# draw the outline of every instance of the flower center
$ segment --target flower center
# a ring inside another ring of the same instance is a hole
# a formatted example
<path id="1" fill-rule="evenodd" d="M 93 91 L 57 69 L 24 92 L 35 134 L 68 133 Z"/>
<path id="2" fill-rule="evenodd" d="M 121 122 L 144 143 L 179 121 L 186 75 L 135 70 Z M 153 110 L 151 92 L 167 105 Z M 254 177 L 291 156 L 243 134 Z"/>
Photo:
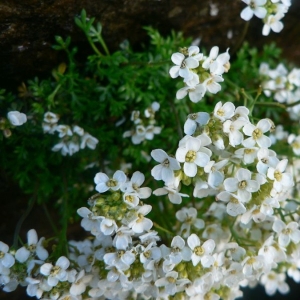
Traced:
<path id="1" fill-rule="evenodd" d="M 169 167 L 170 163 L 168 159 L 167 159 L 161 164 L 165 167 Z"/>
<path id="2" fill-rule="evenodd" d="M 200 246 L 196 246 L 198 247 L 195 247 L 194 252 L 197 256 L 202 256 L 205 252 L 204 248 Z"/>
<path id="3" fill-rule="evenodd" d="M 260 138 L 261 138 L 262 134 L 263 135 L 262 131 L 258 128 L 257 128 L 253 131 L 252 136 L 254 140 L 256 140 Z"/>
<path id="4" fill-rule="evenodd" d="M 125 197 L 126 201 L 129 201 L 127 202 L 133 203 L 134 201 L 134 197 L 132 195 L 128 195 L 126 196 Z"/>
<path id="5" fill-rule="evenodd" d="M 225 113 L 223 109 L 219 109 L 217 112 L 217 115 L 220 116 L 224 116 L 225 114 Z"/>
<path id="6" fill-rule="evenodd" d="M 172 277 L 167 277 L 167 281 L 170 283 L 175 283 L 176 281 L 176 279 Z"/>
<path id="7" fill-rule="evenodd" d="M 282 173 L 280 171 L 276 170 L 274 173 L 274 177 L 277 181 L 281 181 L 282 177 Z"/>
<path id="8" fill-rule="evenodd" d="M 55 276 L 58 275 L 61 269 L 59 266 L 54 266 L 51 271 L 50 274 L 51 276 Z"/>
<path id="9" fill-rule="evenodd" d="M 151 256 L 151 251 L 149 250 L 144 252 L 144 255 L 148 260 Z"/>
<path id="10" fill-rule="evenodd" d="M 183 60 L 180 67 L 182 69 L 186 68 L 186 62 L 187 61 Z"/>
<path id="11" fill-rule="evenodd" d="M 244 180 L 242 180 L 239 184 L 239 188 L 241 189 L 245 189 L 247 186 L 247 182 Z"/>
<path id="12" fill-rule="evenodd" d="M 249 154 L 248 155 L 253 153 L 256 151 L 253 149 L 245 149 L 244 153 L 245 151 L 245 154 Z"/>
<path id="13" fill-rule="evenodd" d="M 189 117 L 191 120 L 196 120 L 198 116 L 195 112 L 194 114 L 190 114 Z"/>
<path id="14" fill-rule="evenodd" d="M 117 186 L 117 181 L 113 179 L 109 179 L 106 184 L 108 187 L 113 187 Z"/>
<path id="15" fill-rule="evenodd" d="M 196 158 L 196 152 L 192 150 L 189 150 L 186 155 L 185 160 L 187 162 L 194 162 Z"/>

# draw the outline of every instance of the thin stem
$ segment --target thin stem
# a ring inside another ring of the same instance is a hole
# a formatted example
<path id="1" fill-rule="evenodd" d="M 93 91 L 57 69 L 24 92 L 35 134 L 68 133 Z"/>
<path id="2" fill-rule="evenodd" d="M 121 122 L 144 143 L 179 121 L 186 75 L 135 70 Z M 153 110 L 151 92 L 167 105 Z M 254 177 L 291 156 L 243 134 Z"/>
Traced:
<path id="1" fill-rule="evenodd" d="M 175 106 L 174 107 L 174 103 L 170 100 L 168 101 L 173 112 L 175 116 L 177 127 L 178 134 L 180 138 L 183 138 L 183 134 L 181 125 L 180 124 L 180 120 L 178 114 L 178 113 Z"/>
<path id="2" fill-rule="evenodd" d="M 153 222 L 154 227 L 158 228 L 159 229 L 164 232 L 165 232 L 170 235 L 171 235 L 172 237 L 173 233 L 163 227 L 159 225 L 155 222 Z"/>
<path id="3" fill-rule="evenodd" d="M 266 102 L 257 102 L 256 105 L 259 106 L 264 106 L 277 108 L 286 109 L 286 106 L 285 105 L 280 103 Z"/>
<path id="4" fill-rule="evenodd" d="M 102 57 L 103 55 L 98 49 L 95 45 L 93 41 L 90 36 L 89 36 L 87 32 L 85 32 L 87 38 L 89 43 L 90 44 L 92 48 L 98 56 Z"/>
<path id="5" fill-rule="evenodd" d="M 20 231 L 23 223 L 30 213 L 34 205 L 36 200 L 36 196 L 34 196 L 30 199 L 29 204 L 26 210 L 18 221 L 14 232 L 13 243 L 13 248 L 17 249 L 18 247 L 18 240 Z"/>
<path id="6" fill-rule="evenodd" d="M 101 35 L 101 33 L 98 37 L 98 39 L 104 50 L 107 56 L 110 56 L 110 53 L 105 42 L 104 41 L 104 40 Z"/>
<path id="7" fill-rule="evenodd" d="M 44 203 L 42 206 L 45 214 L 54 232 L 57 237 L 59 233 L 58 234 L 58 230 L 53 221 L 51 217 L 47 208 L 46 204 Z"/>
<path id="8" fill-rule="evenodd" d="M 251 104 L 250 108 L 249 109 L 250 115 L 252 115 L 252 112 L 255 105 L 258 99 L 261 94 L 262 90 L 260 85 L 257 91 L 257 94 L 255 98 Z"/>
<path id="9" fill-rule="evenodd" d="M 240 36 L 240 38 L 237 42 L 231 53 L 231 56 L 235 54 L 242 44 L 244 40 L 249 28 L 250 22 L 248 22 L 250 21 L 246 22 L 242 33 Z"/>

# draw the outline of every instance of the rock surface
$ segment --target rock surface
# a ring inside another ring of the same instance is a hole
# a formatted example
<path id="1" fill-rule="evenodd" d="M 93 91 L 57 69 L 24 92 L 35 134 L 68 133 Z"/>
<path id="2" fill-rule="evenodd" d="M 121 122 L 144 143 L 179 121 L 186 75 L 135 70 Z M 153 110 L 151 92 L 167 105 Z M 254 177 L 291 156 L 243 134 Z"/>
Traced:
<path id="1" fill-rule="evenodd" d="M 186 35 L 195 38 L 201 38 L 201 44 L 208 48 L 214 45 L 218 45 L 224 50 L 229 47 L 233 49 L 239 42 L 245 23 L 239 16 L 240 12 L 245 5 L 240 0 L 187 0 L 183 1 L 175 0 L 103 0 L 99 1 L 91 0 L 0 0 L 0 77 L 1 87 L 9 87 L 14 88 L 22 82 L 35 76 L 43 76 L 48 74 L 52 68 L 60 63 L 63 59 L 61 54 L 51 48 L 56 34 L 64 37 L 71 35 L 73 43 L 84 49 L 77 59 L 82 61 L 90 51 L 83 34 L 74 23 L 74 17 L 80 13 L 81 9 L 85 8 L 89 16 L 93 16 L 103 24 L 103 36 L 111 50 L 117 49 L 119 44 L 126 38 L 135 47 L 148 40 L 143 27 L 149 25 L 159 29 L 162 34 L 168 34 L 171 29 L 180 30 Z M 268 38 L 261 35 L 262 25 L 261 20 L 254 18 L 251 22 L 246 38 L 254 45 L 260 46 L 275 40 L 284 50 L 284 55 L 300 65 L 300 28 L 298 24 L 300 15 L 300 1 L 294 1 L 289 12 L 284 19 L 285 29 L 279 34 L 272 33 Z"/>

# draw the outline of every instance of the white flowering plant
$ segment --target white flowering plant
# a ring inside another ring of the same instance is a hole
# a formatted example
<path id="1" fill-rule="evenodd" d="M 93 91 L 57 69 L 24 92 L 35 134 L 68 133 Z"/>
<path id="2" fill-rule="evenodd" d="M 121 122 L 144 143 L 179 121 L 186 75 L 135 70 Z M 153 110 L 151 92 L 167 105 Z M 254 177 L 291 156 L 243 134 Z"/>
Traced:
<path id="1" fill-rule="evenodd" d="M 299 175 L 299 141 L 300 73 L 296 67 L 289 70 L 280 59 L 280 50 L 273 45 L 265 46 L 263 53 L 245 43 L 231 62 L 229 48 L 220 53 L 218 45 L 207 52 L 175 32 L 170 37 L 164 38 L 152 28 L 146 28 L 152 44 L 141 53 L 134 52 L 125 40 L 118 51 L 110 53 L 101 35 L 102 27 L 83 12 L 75 21 L 85 34 L 94 52 L 88 59 L 84 70 L 75 64 L 76 48 L 70 49 L 70 38 L 56 37 L 55 50 L 65 50 L 69 63 L 63 63 L 53 71 L 53 79 L 30 81 L 19 88 L 19 97 L 1 90 L 0 97 L 7 115 L 0 120 L 1 138 L 2 169 L 12 176 L 24 193 L 31 195 L 26 216 L 35 204 L 42 205 L 53 228 L 53 238 L 39 238 L 36 229 L 29 229 L 26 241 L 19 243 L 18 238 L 22 217 L 17 227 L 12 246 L 0 241 L 0 283 L 4 292 L 12 292 L 20 285 L 26 288 L 27 295 L 39 299 L 77 300 L 88 299 L 235 299 L 243 296 L 243 287 L 263 286 L 268 295 L 289 293 L 288 277 L 300 283 Z M 68 226 L 73 219 L 79 221 L 86 234 L 82 241 L 68 240 Z M 251 7 L 241 13 L 248 18 L 252 15 L 263 16 L 262 6 L 270 1 L 245 1 Z M 53 201 L 60 214 L 61 223 L 59 228 L 47 213 L 49 201 Z"/>

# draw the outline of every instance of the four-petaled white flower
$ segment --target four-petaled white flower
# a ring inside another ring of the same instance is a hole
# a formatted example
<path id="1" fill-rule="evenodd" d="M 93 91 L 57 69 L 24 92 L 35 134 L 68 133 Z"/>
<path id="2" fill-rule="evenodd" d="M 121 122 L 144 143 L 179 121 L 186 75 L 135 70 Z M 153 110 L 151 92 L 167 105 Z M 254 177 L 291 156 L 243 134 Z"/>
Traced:
<path id="1" fill-rule="evenodd" d="M 203 167 L 205 167 L 209 161 L 209 155 L 206 153 L 199 151 L 201 147 L 201 142 L 199 139 L 189 136 L 184 146 L 178 148 L 176 152 L 176 158 L 179 162 L 184 163 L 184 172 L 187 176 L 192 177 L 194 177 L 197 173 L 197 168 L 198 166 Z"/>
<path id="2" fill-rule="evenodd" d="M 10 123 L 14 126 L 20 126 L 24 124 L 27 120 L 27 116 L 23 113 L 21 113 L 18 111 L 10 111 L 9 113 L 8 111 L 7 117 Z"/>
<path id="3" fill-rule="evenodd" d="M 43 275 L 48 276 L 47 281 L 47 283 L 51 286 L 55 286 L 57 285 L 59 281 L 65 281 L 68 279 L 68 275 L 67 268 L 69 267 L 70 263 L 70 261 L 65 257 L 63 256 L 59 258 L 54 267 L 52 264 L 48 263 L 43 264 L 40 268 L 40 273 Z"/>
<path id="4" fill-rule="evenodd" d="M 244 21 L 249 21 L 253 16 L 254 15 L 259 18 L 262 19 L 266 16 L 267 12 L 266 8 L 263 6 L 266 4 L 267 0 L 241 0 L 248 5 L 247 7 L 243 9 L 240 15 L 242 19 L 246 20 Z"/>
<path id="5" fill-rule="evenodd" d="M 278 219 L 276 220 L 275 220 L 272 228 L 278 235 L 278 241 L 280 246 L 285 247 L 292 241 L 297 245 L 300 241 L 300 231 L 298 228 L 299 226 L 297 222 L 290 222 L 290 223 L 286 225 L 282 220 Z"/>
<path id="6" fill-rule="evenodd" d="M 264 148 L 269 148 L 271 144 L 271 142 L 270 138 L 263 134 L 269 131 L 271 127 L 271 122 L 267 119 L 263 119 L 258 122 L 256 126 L 250 123 L 246 124 L 243 128 L 243 131 L 245 135 L 249 136 L 250 137 L 246 139 L 241 143 L 247 148 L 255 147 L 256 143 L 259 147 Z"/>
<path id="7" fill-rule="evenodd" d="M 109 190 L 110 189 L 114 191 L 116 191 L 120 189 L 121 185 L 122 185 L 126 182 L 127 178 L 127 177 L 123 171 L 117 170 L 114 174 L 112 178 L 110 178 L 104 173 L 100 172 L 95 175 L 94 181 L 96 185 L 96 189 L 99 193 L 103 193 Z"/>
<path id="8" fill-rule="evenodd" d="M 201 246 L 201 242 L 199 238 L 196 234 L 192 234 L 187 238 L 187 243 L 191 250 L 192 250 L 192 254 L 191 259 L 194 266 L 196 266 L 201 260 L 201 263 L 204 268 L 208 268 L 213 264 L 214 260 L 212 253 L 215 247 L 215 242 L 211 239 L 205 241 Z"/>

